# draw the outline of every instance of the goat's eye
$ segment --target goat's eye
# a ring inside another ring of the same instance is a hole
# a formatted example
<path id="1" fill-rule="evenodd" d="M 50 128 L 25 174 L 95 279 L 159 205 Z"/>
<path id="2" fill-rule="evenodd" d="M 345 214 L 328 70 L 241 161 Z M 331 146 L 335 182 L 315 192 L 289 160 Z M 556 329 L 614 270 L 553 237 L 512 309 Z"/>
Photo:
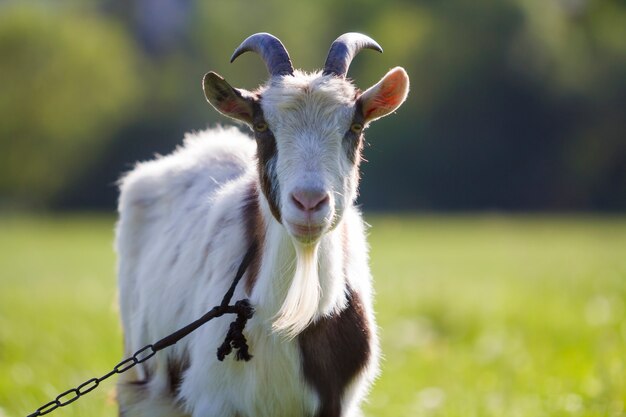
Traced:
<path id="1" fill-rule="evenodd" d="M 265 122 L 258 122 L 254 124 L 254 130 L 258 132 L 263 132 L 267 131 L 268 127 L 268 124 Z"/>
<path id="2" fill-rule="evenodd" d="M 351 131 L 358 134 L 363 130 L 363 125 L 359 123 L 353 123 L 350 128 Z"/>

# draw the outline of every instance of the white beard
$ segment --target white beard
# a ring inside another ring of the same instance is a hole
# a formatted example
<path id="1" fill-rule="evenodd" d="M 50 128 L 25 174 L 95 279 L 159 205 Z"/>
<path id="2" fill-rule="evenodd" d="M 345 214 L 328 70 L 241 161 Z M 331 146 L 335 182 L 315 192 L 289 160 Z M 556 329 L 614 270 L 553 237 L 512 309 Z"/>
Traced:
<path id="1" fill-rule="evenodd" d="M 296 269 L 284 301 L 273 321 L 272 328 L 283 335 L 288 339 L 293 339 L 307 327 L 311 324 L 319 310 L 319 304 L 321 297 L 321 291 L 318 268 L 318 253 L 319 243 L 314 245 L 302 245 L 295 243 L 296 259 Z"/>

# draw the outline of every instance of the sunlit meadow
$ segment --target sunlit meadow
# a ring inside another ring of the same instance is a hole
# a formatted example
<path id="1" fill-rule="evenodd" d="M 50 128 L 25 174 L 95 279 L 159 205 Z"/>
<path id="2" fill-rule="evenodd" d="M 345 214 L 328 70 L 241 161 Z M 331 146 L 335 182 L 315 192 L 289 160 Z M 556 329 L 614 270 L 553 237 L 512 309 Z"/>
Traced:
<path id="1" fill-rule="evenodd" d="M 376 281 L 376 306 L 383 344 L 382 372 L 365 406 L 366 415 L 384 417 L 457 416 L 461 417 L 626 416 L 626 218 L 485 215 L 464 217 L 426 216 L 370 216 L 371 261 Z M 99 216 L 7 217 L 0 219 L 0 417 L 26 415 L 61 392 L 90 378 L 105 373 L 121 358 L 121 334 L 116 311 L 115 257 L 112 246 L 114 218 Z M 76 403 L 54 412 L 53 416 L 116 416 L 113 380 Z"/>

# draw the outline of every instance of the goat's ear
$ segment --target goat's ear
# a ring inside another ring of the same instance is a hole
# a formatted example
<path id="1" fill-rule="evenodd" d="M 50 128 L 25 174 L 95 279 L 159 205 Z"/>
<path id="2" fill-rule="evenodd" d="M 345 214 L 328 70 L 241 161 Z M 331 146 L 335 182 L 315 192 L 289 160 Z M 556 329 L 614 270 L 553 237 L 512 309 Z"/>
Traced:
<path id="1" fill-rule="evenodd" d="M 363 114 L 366 123 L 385 116 L 394 111 L 405 101 L 409 90 L 409 79 L 405 70 L 401 67 L 397 67 L 392 69 L 376 84 L 368 89 L 358 98 Z"/>
<path id="2" fill-rule="evenodd" d="M 203 88 L 206 99 L 213 107 L 221 113 L 229 117 L 240 120 L 252 125 L 255 98 L 252 93 L 242 89 L 233 88 L 223 77 L 214 72 L 208 72 L 203 79 Z"/>

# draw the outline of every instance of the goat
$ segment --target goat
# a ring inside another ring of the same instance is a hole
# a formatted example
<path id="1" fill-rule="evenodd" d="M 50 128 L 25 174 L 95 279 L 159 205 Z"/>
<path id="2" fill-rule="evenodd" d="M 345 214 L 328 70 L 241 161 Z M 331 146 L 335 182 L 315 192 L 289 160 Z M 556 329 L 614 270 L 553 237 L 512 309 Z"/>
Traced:
<path id="1" fill-rule="evenodd" d="M 220 75 L 210 71 L 202 80 L 206 99 L 216 110 L 253 128 L 255 141 L 235 128 L 215 128 L 185 136 L 184 144 L 170 155 L 139 164 L 120 180 L 119 219 L 116 232 L 121 316 L 127 355 L 196 319 L 221 301 L 247 248 L 255 242 L 259 249 L 236 291 L 234 299 L 249 298 L 256 312 L 244 330 L 254 358 L 249 362 L 239 362 L 229 356 L 221 363 L 214 357 L 231 321 L 226 318 L 213 320 L 166 351 L 121 376 L 117 386 L 120 416 L 181 417 L 352 417 L 360 415 L 360 403 L 378 371 L 379 348 L 372 306 L 371 278 L 363 219 L 355 205 L 364 132 L 369 123 L 396 110 L 406 99 L 409 83 L 405 70 L 396 66 L 376 84 L 362 93 L 345 77 L 352 58 L 363 48 L 383 51 L 373 39 L 358 33 L 343 34 L 332 44 L 323 71 L 310 73 L 295 70 L 282 42 L 268 33 L 258 33 L 247 38 L 235 51 L 231 62 L 248 50 L 261 55 L 271 75 L 267 83 L 253 92 L 231 87 Z"/>

